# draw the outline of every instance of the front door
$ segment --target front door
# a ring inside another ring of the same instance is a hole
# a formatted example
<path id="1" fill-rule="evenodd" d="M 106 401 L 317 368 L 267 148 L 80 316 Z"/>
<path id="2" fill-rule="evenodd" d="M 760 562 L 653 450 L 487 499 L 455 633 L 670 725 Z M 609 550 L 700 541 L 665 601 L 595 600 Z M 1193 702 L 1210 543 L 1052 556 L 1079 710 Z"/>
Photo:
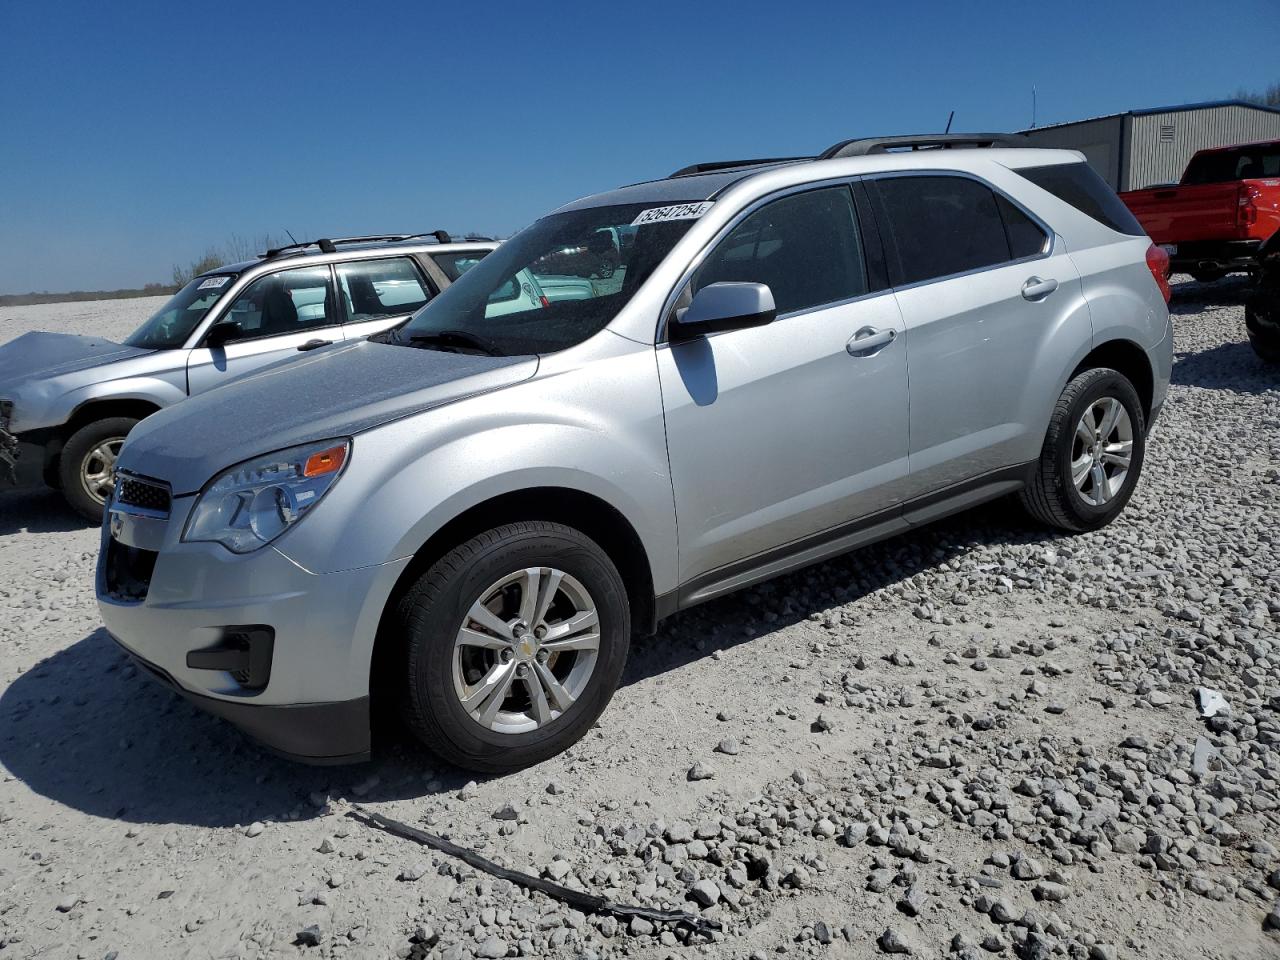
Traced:
<path id="1" fill-rule="evenodd" d="M 900 500 L 898 482 L 907 474 L 907 373 L 899 310 L 891 292 L 870 290 L 851 189 L 844 185 L 785 195 L 758 208 L 724 236 L 689 281 L 688 294 L 717 281 L 761 282 L 771 287 L 779 317 L 768 326 L 725 332 L 683 343 L 660 344 L 657 351 L 679 535 L 681 582 L 685 584 L 749 558 L 765 561 L 774 550 L 803 549 L 805 538 L 818 538 L 860 518 L 892 512 Z M 876 345 L 859 349 L 859 338 Z"/>
<path id="2" fill-rule="evenodd" d="M 344 339 L 328 265 L 282 270 L 259 278 L 242 291 L 218 321 L 235 321 L 240 327 L 239 338 L 218 346 L 202 345 L 192 350 L 188 358 L 188 389 L 193 396 L 267 364 L 304 355 L 307 350 Z"/>

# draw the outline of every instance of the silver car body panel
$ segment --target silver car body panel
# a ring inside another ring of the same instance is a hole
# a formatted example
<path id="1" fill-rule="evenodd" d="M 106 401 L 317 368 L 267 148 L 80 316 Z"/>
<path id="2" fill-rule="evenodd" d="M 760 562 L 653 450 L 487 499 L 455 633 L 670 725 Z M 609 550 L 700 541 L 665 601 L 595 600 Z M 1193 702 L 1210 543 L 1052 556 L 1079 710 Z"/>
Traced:
<path id="1" fill-rule="evenodd" d="M 154 418 L 125 445 L 120 465 L 190 493 L 239 459 L 325 436 L 354 437 L 344 474 L 312 512 L 270 547 L 239 557 L 214 544 L 182 544 L 179 531 L 193 498 L 179 495 L 163 533 L 122 517 L 122 536 L 164 538 L 147 600 L 123 605 L 104 598 L 103 614 L 114 634 L 145 658 L 164 655 L 164 668 L 188 691 L 225 699 L 241 695 L 181 664 L 171 647 L 211 623 L 278 623 L 277 652 L 307 677 L 276 680 L 255 697 L 276 704 L 365 696 L 378 619 L 392 584 L 428 540 L 461 514 L 506 494 L 556 487 L 597 498 L 621 515 L 641 541 L 659 608 L 669 610 L 887 535 L 1020 485 L 1019 472 L 1037 458 L 1055 401 L 1089 351 L 1112 340 L 1136 344 L 1152 360 L 1155 409 L 1167 390 L 1171 356 L 1167 309 L 1144 261 L 1148 240 L 1118 234 L 1016 174 L 1021 167 L 1083 161 L 1078 152 L 987 149 L 877 155 L 655 181 L 579 200 L 562 209 L 641 202 L 711 202 L 607 328 L 572 348 L 508 365 L 438 369 L 440 381 L 400 398 L 423 352 L 393 345 L 332 346 L 308 361 L 265 372 Z M 754 205 L 801 188 L 886 174 L 930 171 L 977 177 L 1031 213 L 1052 236 L 1045 255 L 784 315 L 771 324 L 667 344 L 663 325 L 692 267 Z M 895 333 L 867 356 L 850 353 L 847 342 L 864 327 Z M 1031 302 L 1022 286 L 1036 278 L 1058 282 L 1051 296 Z M 361 370 L 336 392 L 323 387 L 347 365 Z M 236 418 L 270 427 L 242 437 Z"/>
<path id="2" fill-rule="evenodd" d="M 116 465 L 122 470 L 165 480 L 178 495 L 197 491 L 217 473 L 234 464 L 263 453 L 262 437 L 245 425 L 271 423 L 272 450 L 357 433 L 454 400 L 527 379 L 539 366 L 536 357 L 487 357 L 447 353 L 360 341 L 314 351 L 300 359 L 276 364 L 241 378 L 234 391 L 209 392 L 192 398 L 180 407 L 163 410 L 141 422 L 126 441 Z"/>

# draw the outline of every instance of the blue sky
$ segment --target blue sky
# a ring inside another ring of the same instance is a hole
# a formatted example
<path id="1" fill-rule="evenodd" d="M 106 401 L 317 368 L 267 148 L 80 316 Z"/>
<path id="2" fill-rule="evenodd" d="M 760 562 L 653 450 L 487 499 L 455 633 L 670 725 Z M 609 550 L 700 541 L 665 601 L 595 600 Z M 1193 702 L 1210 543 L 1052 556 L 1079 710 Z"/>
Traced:
<path id="1" fill-rule="evenodd" d="M 1219 98 L 1280 80 L 1280 1 L 1238 0 L 1219 16 L 1214 5 L 1196 2 L 1022 2 L 776 3 L 625 2 L 503 3 L 122 3 L 3 0 L 0 20 L 0 292 L 120 287 L 167 280 L 173 266 L 234 235 L 293 232 L 297 238 L 439 228 L 508 233 L 569 199 L 706 159 L 813 153 L 844 137 L 940 130 L 954 108 L 956 130 L 1016 129 L 1030 123 L 1032 85 L 1037 86 L 1041 124 L 1140 107 Z"/>

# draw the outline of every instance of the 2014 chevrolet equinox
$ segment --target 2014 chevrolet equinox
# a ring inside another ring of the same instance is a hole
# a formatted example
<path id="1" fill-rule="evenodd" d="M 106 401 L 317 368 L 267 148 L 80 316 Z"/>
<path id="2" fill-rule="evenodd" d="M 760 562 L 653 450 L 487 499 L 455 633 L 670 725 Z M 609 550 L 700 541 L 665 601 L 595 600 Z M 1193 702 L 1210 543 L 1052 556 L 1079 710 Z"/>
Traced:
<path id="1" fill-rule="evenodd" d="M 1077 153 L 1007 147 L 997 135 L 845 142 L 810 160 L 704 165 L 565 205 L 502 245 L 397 330 L 253 375 L 142 421 L 125 444 L 102 538 L 97 590 L 104 622 L 123 646 L 186 695 L 288 755 L 331 762 L 368 756 L 371 690 L 397 698 L 413 731 L 445 759 L 495 772 L 538 762 L 576 741 L 601 714 L 619 681 L 633 628 L 650 630 L 670 612 L 1015 491 L 1035 517 L 1069 531 L 1093 530 L 1113 520 L 1130 498 L 1142 465 L 1146 434 L 1167 393 L 1172 354 L 1164 264 L 1132 217 Z"/>

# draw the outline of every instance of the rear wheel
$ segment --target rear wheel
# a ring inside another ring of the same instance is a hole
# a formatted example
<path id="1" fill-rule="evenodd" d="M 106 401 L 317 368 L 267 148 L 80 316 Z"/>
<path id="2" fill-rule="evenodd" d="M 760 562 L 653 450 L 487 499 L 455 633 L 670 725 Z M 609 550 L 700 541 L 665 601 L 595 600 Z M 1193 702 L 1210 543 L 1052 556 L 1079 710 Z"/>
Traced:
<path id="1" fill-rule="evenodd" d="M 73 433 L 64 446 L 59 457 L 59 480 L 65 499 L 83 517 L 96 523 L 101 523 L 105 502 L 112 490 L 115 463 L 126 437 L 139 420 L 126 417 L 112 417 L 90 423 Z"/>
<path id="2" fill-rule="evenodd" d="M 532 521 L 503 525 L 467 541 L 434 563 L 408 591 L 395 610 L 395 627 L 403 637 L 406 664 L 404 710 L 410 729 L 434 752 L 461 767 L 488 772 L 506 772 L 548 759 L 580 739 L 605 709 L 622 675 L 630 637 L 629 607 L 621 577 L 605 552 L 582 533 L 560 524 Z"/>
<path id="3" fill-rule="evenodd" d="M 1189 271 L 1192 278 L 1196 281 L 1202 283 L 1212 283 L 1222 279 L 1227 275 L 1228 271 L 1220 268 L 1201 268 Z"/>
<path id="4" fill-rule="evenodd" d="M 1127 504 L 1141 471 L 1145 449 L 1145 426 L 1142 405 L 1132 383 L 1116 370 L 1101 368 L 1082 372 L 1066 386 L 1055 408 L 1034 476 L 1021 495 L 1022 503 L 1033 516 L 1049 525 L 1073 531 L 1095 530 L 1111 522 Z"/>

